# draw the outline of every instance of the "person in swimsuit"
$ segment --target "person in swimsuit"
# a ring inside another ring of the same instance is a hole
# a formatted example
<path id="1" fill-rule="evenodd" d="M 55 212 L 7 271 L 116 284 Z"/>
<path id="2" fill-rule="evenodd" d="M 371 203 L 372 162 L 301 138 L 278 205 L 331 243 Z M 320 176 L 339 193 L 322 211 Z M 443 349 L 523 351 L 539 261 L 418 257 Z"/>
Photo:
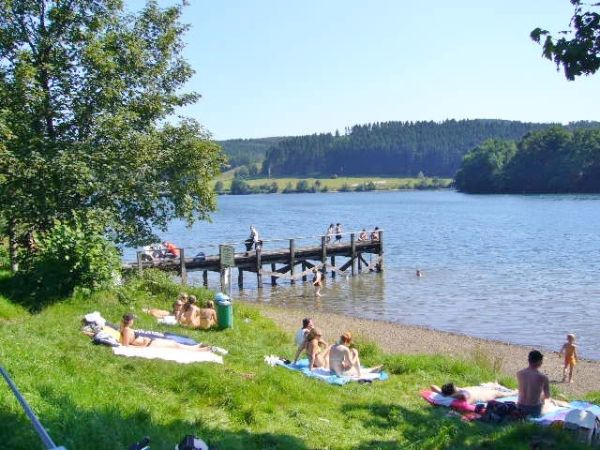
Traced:
<path id="1" fill-rule="evenodd" d="M 365 228 L 364 227 L 360 233 L 359 233 L 358 237 L 358 241 L 360 242 L 367 241 L 368 239 L 368 234 Z"/>
<path id="2" fill-rule="evenodd" d="M 377 225 L 372 232 L 371 235 L 371 241 L 376 242 L 380 241 L 379 228 Z"/>
<path id="3" fill-rule="evenodd" d="M 486 403 L 491 400 L 504 397 L 512 396 L 516 395 L 516 391 L 509 390 L 500 385 L 491 383 L 484 386 L 471 386 L 459 388 L 452 383 L 447 383 L 440 388 L 435 385 L 431 385 L 431 390 L 444 396 L 463 400 L 470 404 L 482 403 Z"/>
<path id="4" fill-rule="evenodd" d="M 173 304 L 173 308 L 171 312 L 169 311 L 153 308 L 145 310 L 143 311 L 149 314 L 156 318 L 163 319 L 169 316 L 173 317 L 175 321 L 179 321 L 180 316 L 183 308 L 188 299 L 188 295 L 185 293 L 181 293 L 178 298 Z"/>
<path id="5" fill-rule="evenodd" d="M 358 350 L 354 348 L 350 348 L 352 341 L 352 333 L 348 331 L 341 335 L 339 342 L 331 347 L 329 354 L 329 367 L 333 374 L 340 376 L 347 376 L 360 377 L 364 373 L 381 372 L 382 365 L 371 368 L 367 368 L 361 369 Z"/>
<path id="6" fill-rule="evenodd" d="M 343 230 L 343 228 L 341 224 L 339 223 L 337 223 L 335 229 L 335 235 L 336 243 L 340 243 L 342 239 L 343 235 L 342 236 Z"/>
<path id="7" fill-rule="evenodd" d="M 329 225 L 329 226 L 326 233 L 326 244 L 328 244 L 330 243 L 335 231 L 335 227 L 333 223 Z"/>
<path id="8" fill-rule="evenodd" d="M 564 343 L 559 353 L 559 357 L 564 354 L 564 365 L 562 382 L 567 382 L 567 370 L 569 371 L 568 378 L 568 382 L 572 383 L 573 370 L 577 362 L 578 357 L 577 352 L 577 345 L 575 345 L 575 334 L 567 334 L 567 342 Z"/>
<path id="9" fill-rule="evenodd" d="M 314 267 L 313 270 L 314 276 L 313 281 L 313 285 L 315 288 L 315 296 L 320 297 L 321 297 L 321 293 L 320 293 L 322 286 L 322 274 L 320 270 L 316 267 Z"/>
<path id="10" fill-rule="evenodd" d="M 329 363 L 328 358 L 330 347 L 328 343 L 322 339 L 322 335 L 319 329 L 315 328 L 312 328 L 307 335 L 301 346 L 299 346 L 294 359 L 294 365 L 304 350 L 309 358 L 309 370 L 312 370 L 316 368 L 328 368 Z"/>
<path id="11" fill-rule="evenodd" d="M 534 350 L 528 354 L 528 367 L 517 372 L 518 388 L 518 406 L 525 415 L 535 417 L 539 417 L 542 413 L 542 409 L 546 399 L 550 398 L 549 380 L 547 376 L 540 372 L 539 369 L 543 362 L 543 356 L 541 352 Z"/>
<path id="12" fill-rule="evenodd" d="M 198 328 L 203 329 L 209 329 L 217 324 L 217 317 L 214 302 L 210 299 L 207 303 L 205 308 L 200 308 L 197 313 L 198 321 Z"/>
<path id="13" fill-rule="evenodd" d="M 124 315 L 123 315 L 120 328 L 120 343 L 124 346 L 149 347 L 155 347 L 179 349 L 190 351 L 202 351 L 200 352 L 212 351 L 210 347 L 201 344 L 195 345 L 185 345 L 168 339 L 143 337 L 136 335 L 135 331 L 131 328 L 134 322 L 135 316 L 129 313 Z"/>
<path id="14" fill-rule="evenodd" d="M 189 296 L 188 301 L 183 307 L 179 320 L 182 325 L 188 326 L 194 328 L 198 328 L 200 324 L 199 316 L 198 316 L 200 309 L 197 305 L 197 299 L 194 295 Z"/>

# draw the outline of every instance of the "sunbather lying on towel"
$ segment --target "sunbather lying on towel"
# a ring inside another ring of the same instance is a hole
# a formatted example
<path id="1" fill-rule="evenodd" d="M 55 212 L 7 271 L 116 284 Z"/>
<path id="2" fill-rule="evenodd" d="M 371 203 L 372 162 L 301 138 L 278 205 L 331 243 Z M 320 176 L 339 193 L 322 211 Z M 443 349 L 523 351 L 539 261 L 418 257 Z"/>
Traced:
<path id="1" fill-rule="evenodd" d="M 294 364 L 295 364 L 303 351 L 307 354 L 309 361 L 309 369 L 312 370 L 316 368 L 322 368 L 329 369 L 329 356 L 330 346 L 322 339 L 322 335 L 319 329 L 312 328 L 306 336 L 304 340 L 297 350 L 294 360 Z"/>
<path id="2" fill-rule="evenodd" d="M 192 351 L 199 351 L 203 352 L 207 351 L 211 351 L 211 348 L 202 344 L 194 345 L 186 345 L 167 339 L 137 336 L 134 330 L 131 328 L 135 318 L 133 314 L 125 314 L 122 319 L 120 330 L 120 343 L 125 346 L 151 347 L 174 348 Z"/>
<path id="3" fill-rule="evenodd" d="M 349 347 L 352 341 L 352 334 L 348 331 L 341 335 L 339 342 L 331 347 L 329 351 L 329 367 L 332 373 L 339 376 L 356 376 L 360 377 L 363 373 L 381 372 L 382 366 L 378 366 L 371 368 L 361 368 L 357 349 L 350 349 Z"/>
<path id="4" fill-rule="evenodd" d="M 443 385 L 441 389 L 435 385 L 431 385 L 431 389 L 432 391 L 445 396 L 465 400 L 468 404 L 484 403 L 499 398 L 513 396 L 517 394 L 517 391 L 510 390 L 498 384 L 492 383 L 480 386 L 458 387 L 452 383 L 448 383 Z"/>

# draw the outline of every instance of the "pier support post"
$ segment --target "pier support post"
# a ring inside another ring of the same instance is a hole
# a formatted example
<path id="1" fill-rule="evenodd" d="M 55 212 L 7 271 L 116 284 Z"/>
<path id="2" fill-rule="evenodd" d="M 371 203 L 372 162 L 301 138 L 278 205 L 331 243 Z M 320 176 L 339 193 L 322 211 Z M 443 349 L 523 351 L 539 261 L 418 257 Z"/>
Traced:
<path id="1" fill-rule="evenodd" d="M 289 247 L 290 257 L 289 261 L 290 269 L 290 274 L 291 278 L 290 282 L 291 284 L 295 284 L 294 274 L 295 258 L 295 240 L 290 238 L 289 243 Z"/>
<path id="2" fill-rule="evenodd" d="M 354 276 L 356 272 L 356 247 L 355 234 L 351 233 L 350 237 L 351 243 L 351 274 Z"/>
<path id="3" fill-rule="evenodd" d="M 335 256 L 331 256 L 330 258 L 330 262 L 332 267 L 335 268 Z M 331 276 L 334 280 L 336 277 L 336 272 L 333 268 L 331 271 Z"/>
<path id="4" fill-rule="evenodd" d="M 240 267 L 238 267 L 238 286 L 241 290 L 243 287 L 243 269 Z"/>
<path id="5" fill-rule="evenodd" d="M 143 273 L 143 271 L 142 252 L 140 251 L 137 252 L 137 256 L 138 272 L 141 277 Z"/>
<path id="6" fill-rule="evenodd" d="M 357 256 L 358 273 L 361 273 L 362 269 L 362 253 L 358 253 Z"/>
<path id="7" fill-rule="evenodd" d="M 221 267 L 220 270 L 220 288 L 221 292 L 225 293 L 226 292 L 227 282 L 227 269 L 223 267 Z"/>
<path id="8" fill-rule="evenodd" d="M 321 269 L 323 276 L 325 276 L 327 271 L 326 269 L 327 261 L 327 253 L 326 240 L 326 236 L 322 236 L 321 239 L 321 253 L 322 253 L 321 257 L 322 269 Z"/>
<path id="9" fill-rule="evenodd" d="M 274 286 L 277 284 L 277 277 L 272 275 L 271 278 L 271 285 Z M 275 273 L 274 272 L 276 271 L 276 265 L 275 263 L 271 263 L 271 272 Z"/>
<path id="10" fill-rule="evenodd" d="M 204 287 L 208 287 L 208 270 L 204 270 L 203 273 L 203 285 Z"/>
<path id="11" fill-rule="evenodd" d="M 307 267 L 306 263 L 304 262 L 302 262 L 302 273 L 303 273 L 302 277 L 302 281 L 305 282 L 307 281 L 307 276 L 304 272 L 306 271 Z"/>
<path id="12" fill-rule="evenodd" d="M 187 285 L 188 279 L 187 274 L 187 270 L 185 260 L 185 252 L 184 248 L 179 248 L 180 254 L 180 271 L 181 281 L 183 285 Z"/>
<path id="13" fill-rule="evenodd" d="M 261 254 L 262 246 L 257 244 L 256 249 L 256 263 L 257 285 L 258 289 L 262 289 L 263 285 L 262 280 L 262 267 Z"/>
<path id="14" fill-rule="evenodd" d="M 378 271 L 383 271 L 384 267 L 384 262 L 383 237 L 383 231 L 379 231 L 379 247 L 378 252 L 380 259 L 378 266 Z"/>

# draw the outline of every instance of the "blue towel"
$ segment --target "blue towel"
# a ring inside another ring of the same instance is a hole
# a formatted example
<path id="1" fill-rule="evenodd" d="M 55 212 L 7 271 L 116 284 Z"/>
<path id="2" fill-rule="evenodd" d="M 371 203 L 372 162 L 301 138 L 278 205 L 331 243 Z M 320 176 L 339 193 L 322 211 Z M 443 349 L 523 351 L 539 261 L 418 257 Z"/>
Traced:
<path id="1" fill-rule="evenodd" d="M 326 369 L 316 369 L 312 371 L 308 369 L 308 359 L 303 359 L 294 364 L 285 364 L 282 360 L 276 364 L 287 369 L 300 372 L 306 376 L 319 379 L 333 385 L 344 385 L 353 381 L 361 383 L 369 383 L 375 380 L 385 381 L 389 378 L 388 374 L 384 372 L 374 373 L 366 373 L 360 377 L 354 377 L 338 376 Z"/>

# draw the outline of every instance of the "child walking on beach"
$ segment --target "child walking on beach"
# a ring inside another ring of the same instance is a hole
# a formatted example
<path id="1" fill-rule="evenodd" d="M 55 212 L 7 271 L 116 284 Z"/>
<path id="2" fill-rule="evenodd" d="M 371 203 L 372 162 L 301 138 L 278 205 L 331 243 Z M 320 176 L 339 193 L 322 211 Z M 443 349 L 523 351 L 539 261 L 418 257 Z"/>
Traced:
<path id="1" fill-rule="evenodd" d="M 567 342 L 564 343 L 559 353 L 559 357 L 564 354 L 564 362 L 563 377 L 562 381 L 566 383 L 567 377 L 567 369 L 569 372 L 569 377 L 568 379 L 569 383 L 572 383 L 573 370 L 578 358 L 577 351 L 577 345 L 575 345 L 575 334 L 567 334 Z"/>

